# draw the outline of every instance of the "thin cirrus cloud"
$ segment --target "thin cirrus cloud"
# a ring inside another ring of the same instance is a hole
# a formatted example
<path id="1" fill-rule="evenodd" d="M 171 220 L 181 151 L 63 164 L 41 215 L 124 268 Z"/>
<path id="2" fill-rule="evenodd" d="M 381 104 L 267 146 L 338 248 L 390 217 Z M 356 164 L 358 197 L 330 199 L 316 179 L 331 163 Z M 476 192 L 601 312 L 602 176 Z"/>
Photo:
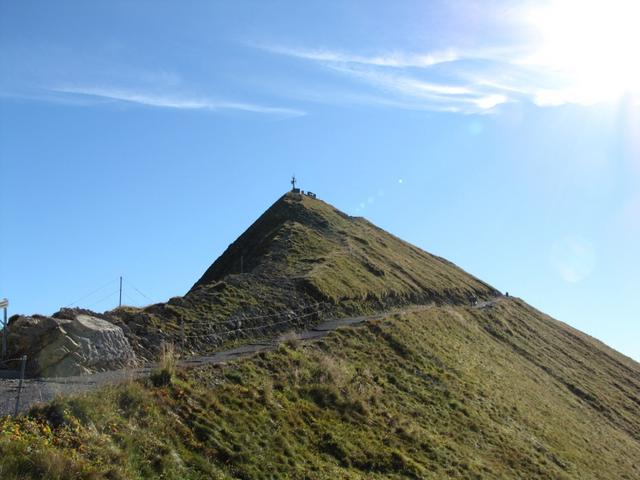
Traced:
<path id="1" fill-rule="evenodd" d="M 232 110 L 262 114 L 267 114 L 285 117 L 296 117 L 306 115 L 305 111 L 289 108 L 268 106 L 252 103 L 221 100 L 215 100 L 208 98 L 196 98 L 178 95 L 143 93 L 133 90 L 106 87 L 86 86 L 59 86 L 48 89 L 52 93 L 66 95 L 99 101 L 112 101 L 130 103 L 152 107 L 185 110 L 217 111 Z"/>
<path id="2" fill-rule="evenodd" d="M 512 101 L 511 95 L 505 90 L 464 81 L 458 67 L 464 64 L 486 61 L 486 58 L 506 54 L 499 50 L 474 50 L 464 51 L 451 48 L 422 54 L 397 51 L 378 55 L 362 55 L 326 49 L 309 49 L 254 45 L 254 46 L 270 53 L 316 63 L 328 71 L 348 77 L 372 88 L 389 102 L 377 101 L 373 103 L 393 105 L 409 109 L 444 111 L 463 113 L 489 113 L 494 111 L 498 105 Z M 354 98 L 362 99 L 361 92 L 354 92 Z M 434 76 L 434 69 L 438 70 L 437 80 Z"/>
<path id="3" fill-rule="evenodd" d="M 291 48 L 280 46 L 273 46 L 253 45 L 259 48 L 268 51 L 272 53 L 316 61 L 342 63 L 348 63 L 386 67 L 390 67 L 405 68 L 410 67 L 423 68 L 454 61 L 460 59 L 460 55 L 455 49 L 449 49 L 426 54 L 409 54 L 397 51 L 382 55 L 367 56 L 335 51 L 324 49 L 313 49 Z"/>
<path id="4" fill-rule="evenodd" d="M 347 66 L 341 66 L 331 65 L 330 69 L 344 73 L 352 77 L 357 78 L 384 93 L 390 94 L 402 100 L 406 108 L 422 109 L 466 113 L 478 113 L 492 111 L 496 106 L 509 101 L 509 97 L 502 92 L 459 84 L 452 84 L 438 83 L 395 72 L 383 71 L 376 69 Z"/>
<path id="5" fill-rule="evenodd" d="M 587 105 L 595 103 L 591 92 L 583 92 L 565 78 L 543 65 L 533 65 L 525 61 L 531 54 L 525 46 L 466 50 L 450 48 L 427 53 L 413 53 L 398 51 L 383 54 L 363 55 L 338 50 L 293 48 L 268 45 L 252 45 L 266 52 L 314 63 L 327 71 L 344 76 L 372 89 L 388 101 L 375 101 L 371 103 L 394 105 L 401 108 L 468 113 L 494 113 L 501 104 L 527 101 L 541 107 L 559 106 L 569 103 Z M 361 99 L 362 95 L 354 90 L 354 99 Z"/>

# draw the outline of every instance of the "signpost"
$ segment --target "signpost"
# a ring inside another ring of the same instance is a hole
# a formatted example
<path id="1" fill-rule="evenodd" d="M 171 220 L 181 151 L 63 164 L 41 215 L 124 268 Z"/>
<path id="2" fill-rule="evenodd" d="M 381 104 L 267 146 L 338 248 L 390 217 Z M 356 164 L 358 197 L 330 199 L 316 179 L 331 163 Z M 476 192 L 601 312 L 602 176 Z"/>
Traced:
<path id="1" fill-rule="evenodd" d="M 3 310 L 3 319 L 2 340 L 2 358 L 6 358 L 7 346 L 7 308 L 9 304 L 9 300 L 5 298 L 0 300 L 0 306 Z"/>

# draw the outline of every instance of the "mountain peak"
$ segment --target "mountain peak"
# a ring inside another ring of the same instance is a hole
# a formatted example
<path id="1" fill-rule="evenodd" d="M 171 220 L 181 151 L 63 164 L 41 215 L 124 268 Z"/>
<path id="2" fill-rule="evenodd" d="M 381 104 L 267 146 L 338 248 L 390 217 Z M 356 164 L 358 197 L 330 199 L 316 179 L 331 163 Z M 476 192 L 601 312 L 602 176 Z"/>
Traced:
<path id="1" fill-rule="evenodd" d="M 321 229 L 327 225 L 326 217 L 331 215 L 328 210 L 333 208 L 324 202 L 299 193 L 287 192 L 265 211 L 244 233 L 226 249 L 224 253 L 212 264 L 191 289 L 194 290 L 201 286 L 222 280 L 229 275 L 251 273 L 260 274 L 266 270 L 273 271 L 281 270 L 283 257 L 277 253 L 286 254 L 286 246 L 282 244 L 282 235 L 287 233 L 294 225 L 307 225 L 314 229 Z"/>
<path id="2" fill-rule="evenodd" d="M 248 276 L 261 282 L 271 282 L 279 279 L 296 280 L 319 297 L 334 300 L 391 299 L 445 301 L 465 301 L 497 295 L 497 291 L 444 259 L 430 254 L 384 231 L 363 218 L 349 216 L 326 202 L 306 194 L 289 192 L 281 197 L 256 220 L 209 268 L 192 288 L 190 293 L 204 286 L 221 281 L 230 276 Z"/>

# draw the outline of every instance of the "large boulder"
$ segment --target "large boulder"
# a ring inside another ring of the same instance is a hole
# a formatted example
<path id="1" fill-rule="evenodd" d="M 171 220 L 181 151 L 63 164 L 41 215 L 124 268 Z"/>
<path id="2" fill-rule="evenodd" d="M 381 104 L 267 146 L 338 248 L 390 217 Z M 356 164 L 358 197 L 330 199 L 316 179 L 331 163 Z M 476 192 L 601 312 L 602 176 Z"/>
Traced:
<path id="1" fill-rule="evenodd" d="M 51 317 L 38 315 L 30 316 L 15 316 L 11 318 L 7 328 L 8 357 L 13 359 L 27 354 L 28 361 L 27 366 L 29 374 L 39 376 L 60 376 L 77 375 L 129 367 L 136 365 L 135 354 L 121 328 L 89 311 L 65 309 Z"/>

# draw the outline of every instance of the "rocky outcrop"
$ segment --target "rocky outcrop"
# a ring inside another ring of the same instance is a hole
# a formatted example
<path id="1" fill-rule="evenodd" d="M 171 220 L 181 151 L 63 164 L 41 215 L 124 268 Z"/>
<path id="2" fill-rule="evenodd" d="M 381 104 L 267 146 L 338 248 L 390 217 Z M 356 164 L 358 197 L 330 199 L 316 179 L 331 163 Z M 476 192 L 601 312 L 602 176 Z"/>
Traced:
<path id="1" fill-rule="evenodd" d="M 60 376 L 77 375 L 134 366 L 136 362 L 135 354 L 121 328 L 89 311 L 64 309 L 51 317 L 38 315 L 30 316 L 13 316 L 8 325 L 8 357 L 15 358 L 26 354 L 28 359 L 27 368 L 30 375 L 43 376 Z"/>

